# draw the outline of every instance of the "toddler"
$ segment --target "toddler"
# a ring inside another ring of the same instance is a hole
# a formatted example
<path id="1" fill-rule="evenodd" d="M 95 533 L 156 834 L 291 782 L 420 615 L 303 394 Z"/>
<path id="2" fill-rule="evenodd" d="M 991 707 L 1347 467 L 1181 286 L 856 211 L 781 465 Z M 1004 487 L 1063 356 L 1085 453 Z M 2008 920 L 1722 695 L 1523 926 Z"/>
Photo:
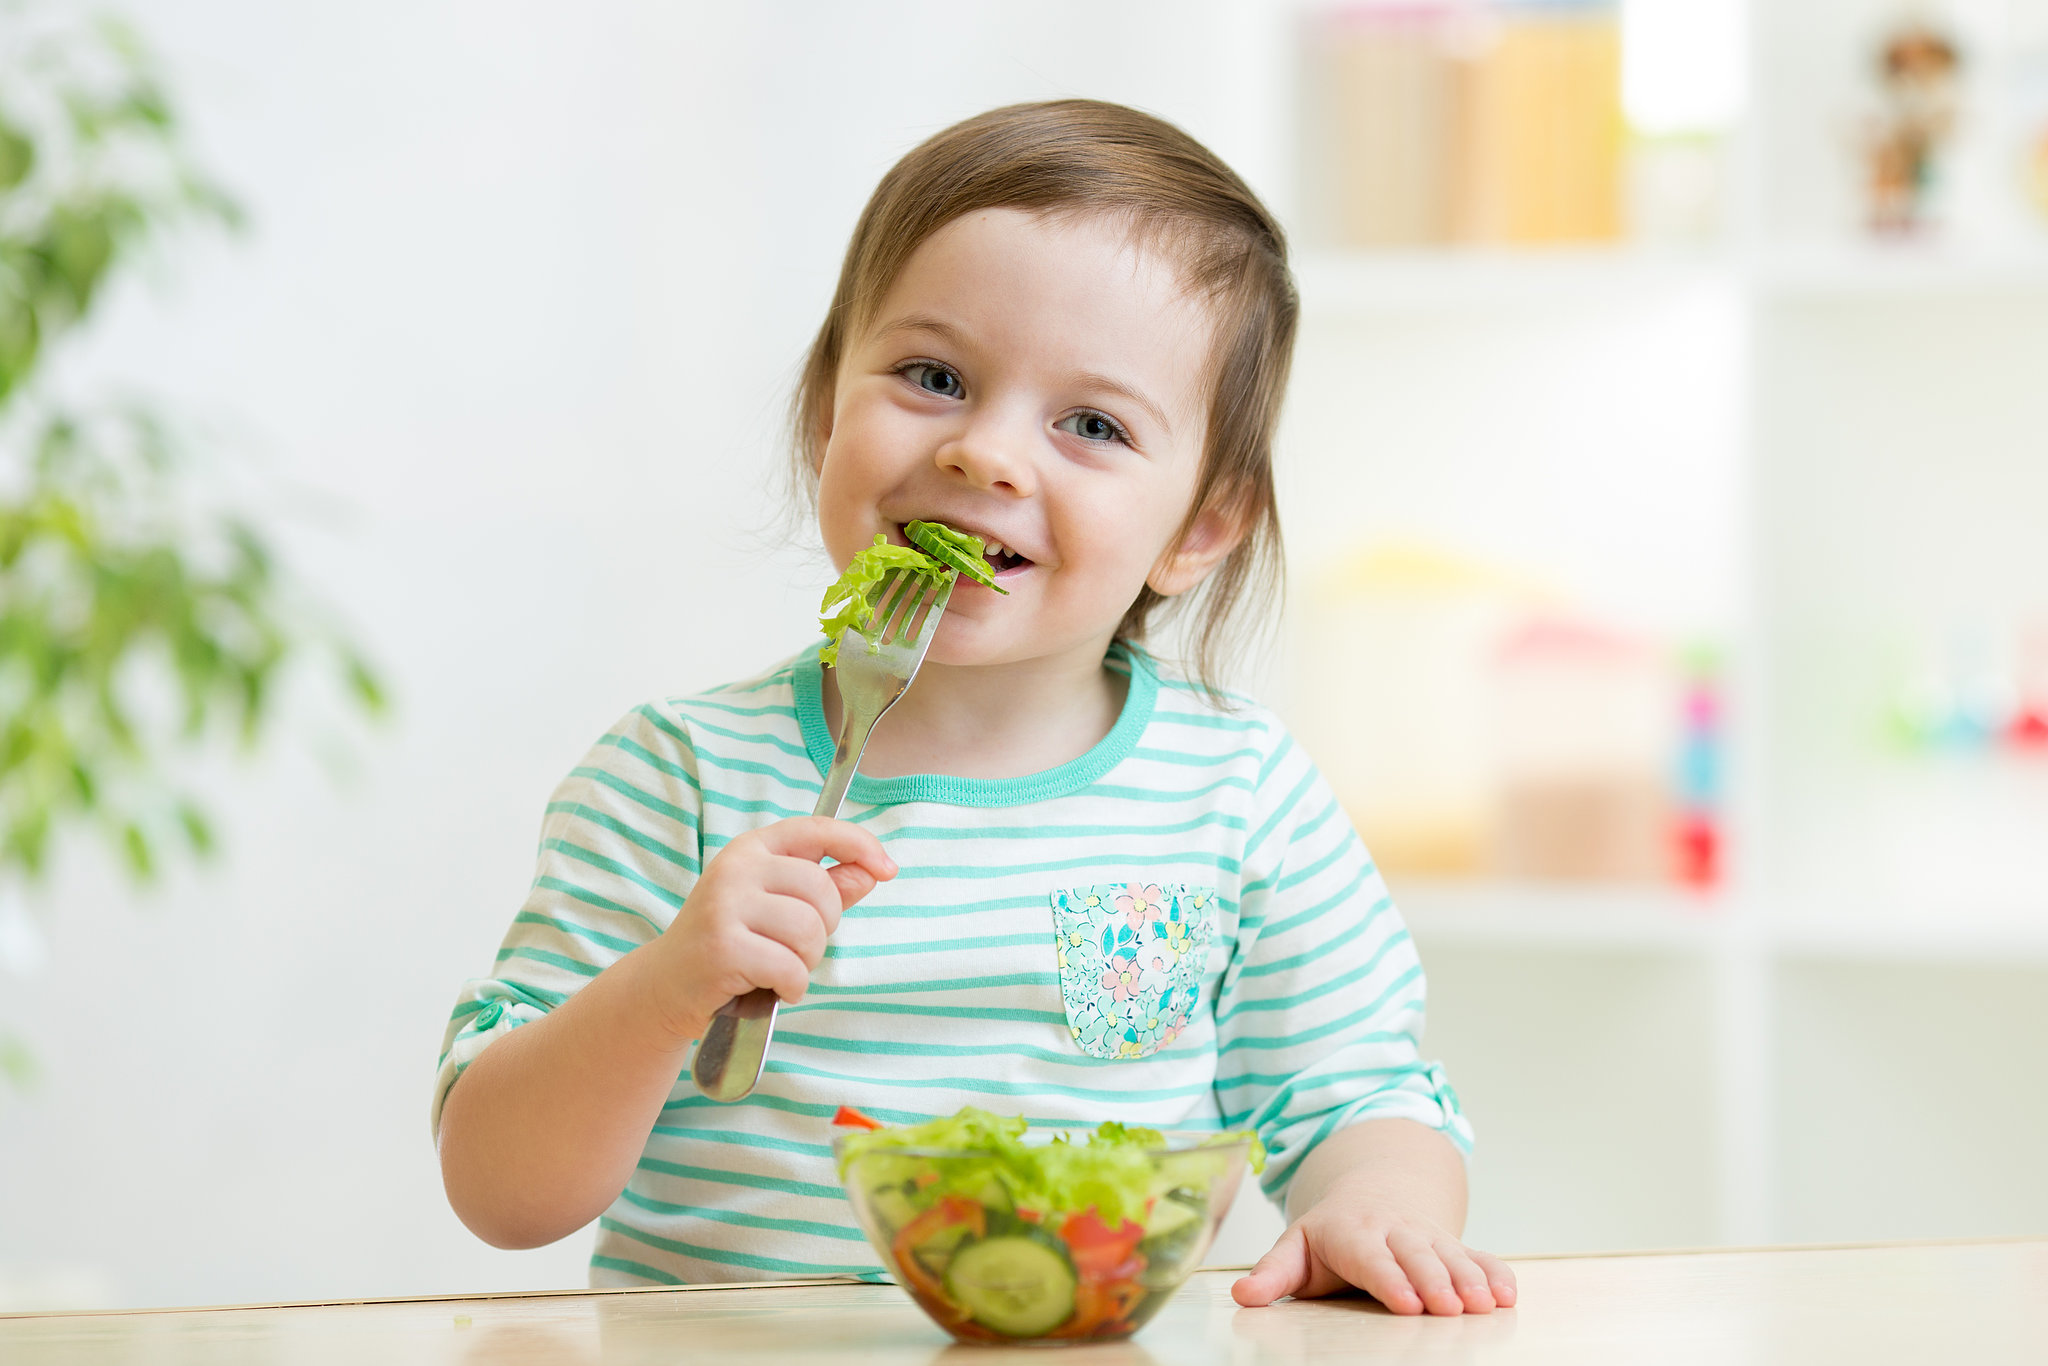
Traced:
<path id="1" fill-rule="evenodd" d="M 1485 1312 L 1515 1302 L 1512 1272 L 1461 1241 L 1469 1128 L 1439 1067 L 1418 1057 L 1425 988 L 1414 948 L 1369 858 L 1318 772 L 1271 714 L 1212 684 L 1234 622 L 1272 614 L 1280 549 L 1270 454 L 1297 314 L 1281 230 L 1245 185 L 1209 151 L 1170 125 L 1117 105 L 1072 100 L 997 109 L 935 135 L 887 173 L 861 217 L 794 401 L 798 467 L 835 563 L 922 518 L 979 535 L 1006 595 L 961 579 L 917 681 L 874 733 L 840 821 L 808 816 L 833 752 L 840 701 L 817 647 L 742 682 L 638 707 L 603 736 L 548 803 L 536 877 L 487 978 L 466 984 L 447 1030 L 433 1113 L 446 1191 L 463 1222 L 495 1246 L 536 1247 L 598 1220 L 592 1283 L 611 1286 L 881 1272 L 834 1178 L 828 1119 L 844 1103 L 887 1122 L 916 1122 L 972 1104 L 1065 1128 L 1112 1119 L 1179 1132 L 1253 1127 L 1272 1154 L 1262 1185 L 1288 1211 L 1288 1230 L 1233 1292 L 1248 1307 L 1357 1285 L 1398 1313 Z M 786 1003 L 759 1088 L 730 1107 L 696 1093 L 688 1053 L 721 1003 L 762 986 Z M 1191 604 L 1189 669 L 1168 669 L 1142 644 L 1178 605 Z"/>

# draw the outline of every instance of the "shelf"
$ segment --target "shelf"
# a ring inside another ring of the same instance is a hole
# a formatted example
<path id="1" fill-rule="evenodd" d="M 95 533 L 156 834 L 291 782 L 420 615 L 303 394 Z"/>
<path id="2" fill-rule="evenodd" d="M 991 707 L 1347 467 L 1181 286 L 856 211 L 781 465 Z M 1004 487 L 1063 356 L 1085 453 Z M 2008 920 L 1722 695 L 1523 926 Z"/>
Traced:
<path id="1" fill-rule="evenodd" d="M 1816 915 L 1782 921 L 1772 929 L 1772 944 L 1780 960 L 1846 962 L 1903 962 L 1979 966 L 2048 967 L 2048 906 L 2031 917 L 2003 916 L 1992 920 L 1961 915 L 1910 919 L 1880 912 L 1854 917 L 1840 914 Z"/>
<path id="2" fill-rule="evenodd" d="M 2048 291 L 2048 234 L 2039 242 L 1992 249 L 1931 242 L 1869 243 L 1775 250 L 1764 257 L 1752 272 L 1764 293 L 1781 298 L 1892 298 L 2009 291 Z"/>
<path id="3" fill-rule="evenodd" d="M 1731 902 L 1715 893 L 1690 893 L 1681 888 L 1400 880 L 1393 887 L 1396 902 L 1415 935 L 1428 943 L 1633 952 L 1705 952 L 1725 942 L 1731 931 Z"/>
<path id="4" fill-rule="evenodd" d="M 1710 252 L 1680 252 L 1623 246 L 1529 250 L 1463 249 L 1303 252 L 1296 263 L 1304 313 L 1311 317 L 1341 317 L 1442 308 L 1569 307 L 1619 302 L 1707 284 L 1748 285 L 1770 299 L 1906 298 L 2007 291 L 2048 291 L 2048 233 L 2040 244 L 2021 243 L 1997 250 L 1930 243 L 1850 243 L 1772 250 L 1756 257 Z"/>
<path id="5" fill-rule="evenodd" d="M 1704 253 L 1680 253 L 1615 246 L 1512 251 L 1471 248 L 1390 251 L 1304 252 L 1296 262 L 1304 314 L 1313 317 L 1446 307 L 1467 308 L 1505 305 L 1554 307 L 1604 303 L 1736 278 L 1726 257 Z"/>
<path id="6" fill-rule="evenodd" d="M 1426 945 L 1615 953 L 1702 953 L 1741 948 L 1783 961 L 1950 963 L 1960 965 L 2048 967 L 2048 908 L 2001 907 L 1994 914 L 1874 908 L 1855 913 L 1833 910 L 1776 915 L 1740 903 L 1727 894 L 1689 892 L 1680 888 L 1396 879 L 1394 898 L 1411 930 Z"/>

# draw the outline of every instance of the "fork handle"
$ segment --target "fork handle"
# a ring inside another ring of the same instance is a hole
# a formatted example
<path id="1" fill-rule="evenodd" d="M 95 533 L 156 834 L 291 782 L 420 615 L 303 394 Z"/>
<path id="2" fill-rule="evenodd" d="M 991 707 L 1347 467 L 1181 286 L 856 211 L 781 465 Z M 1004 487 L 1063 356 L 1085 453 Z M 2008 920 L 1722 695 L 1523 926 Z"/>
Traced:
<path id="1" fill-rule="evenodd" d="M 757 988 L 727 1002 L 712 1017 L 692 1062 L 692 1077 L 703 1094 L 714 1101 L 732 1103 L 752 1092 L 761 1074 L 779 1010 L 779 996 L 770 988 Z M 846 708 L 833 760 L 826 774 L 813 815 L 837 816 L 878 715 L 863 715 Z"/>

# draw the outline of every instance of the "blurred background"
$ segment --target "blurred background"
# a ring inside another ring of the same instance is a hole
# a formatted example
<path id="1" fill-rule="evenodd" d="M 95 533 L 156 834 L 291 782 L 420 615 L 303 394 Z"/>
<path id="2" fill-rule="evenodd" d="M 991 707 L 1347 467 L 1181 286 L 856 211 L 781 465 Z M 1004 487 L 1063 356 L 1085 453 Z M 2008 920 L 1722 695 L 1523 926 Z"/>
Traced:
<path id="1" fill-rule="evenodd" d="M 636 701 L 720 682 L 802 647 L 828 566 L 783 514 L 781 410 L 863 199 L 897 155 L 981 108 L 1067 94 L 1121 100 L 1173 118 L 1239 168 L 1294 234 L 1305 315 L 1280 455 L 1292 596 L 1277 642 L 1243 671 L 1325 765 L 1411 921 L 1432 981 L 1428 1051 L 1446 1059 L 1479 1132 L 1470 1241 L 1505 1253 L 2042 1232 L 2048 1216 L 2048 488 L 2048 0 L 1550 0 L 1546 3 L 1014 0 L 925 13 L 877 3 L 260 5 L 252 0 L 153 0 L 110 11 L 47 0 L 0 14 L 0 817 L 0 1308 L 189 1304 L 581 1285 L 587 1238 L 513 1255 L 474 1241 L 446 1209 L 426 1128 L 431 1070 L 457 983 L 482 971 L 525 887 L 543 802 L 591 740 Z M 1218 1259 L 1255 1257 L 1279 1221 L 1254 1198 L 1236 1210 Z M 145 56 L 93 24 L 124 16 Z"/>

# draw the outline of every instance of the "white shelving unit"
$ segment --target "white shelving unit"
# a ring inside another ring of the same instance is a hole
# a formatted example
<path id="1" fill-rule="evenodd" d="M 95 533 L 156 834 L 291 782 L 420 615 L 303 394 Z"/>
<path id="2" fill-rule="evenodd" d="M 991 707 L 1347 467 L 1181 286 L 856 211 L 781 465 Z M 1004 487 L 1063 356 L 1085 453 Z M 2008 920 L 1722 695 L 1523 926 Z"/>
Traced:
<path id="1" fill-rule="evenodd" d="M 1308 249 L 1298 264 L 1305 314 L 1282 459 L 1296 586 L 1360 541 L 1416 533 L 1524 563 L 1552 542 L 1566 584 L 1624 613 L 1722 637 L 1732 662 L 1728 884 L 1719 893 L 1390 880 L 1431 971 L 1431 1052 L 1445 1056 L 1480 1129 L 1472 1238 L 1505 1251 L 2007 1233 L 2048 1228 L 2048 887 L 2048 758 L 1940 761 L 1884 754 L 1873 739 L 1884 631 L 1930 632 L 1971 613 L 2048 615 L 2048 227 L 1888 248 L 1862 240 L 1852 220 L 1848 149 L 1811 126 L 1840 124 L 1861 44 L 1898 10 L 1874 0 L 1750 7 L 1750 84 L 1727 240 L 1711 248 L 1354 254 Z M 1604 515 L 1572 522 L 1573 488 Z"/>

